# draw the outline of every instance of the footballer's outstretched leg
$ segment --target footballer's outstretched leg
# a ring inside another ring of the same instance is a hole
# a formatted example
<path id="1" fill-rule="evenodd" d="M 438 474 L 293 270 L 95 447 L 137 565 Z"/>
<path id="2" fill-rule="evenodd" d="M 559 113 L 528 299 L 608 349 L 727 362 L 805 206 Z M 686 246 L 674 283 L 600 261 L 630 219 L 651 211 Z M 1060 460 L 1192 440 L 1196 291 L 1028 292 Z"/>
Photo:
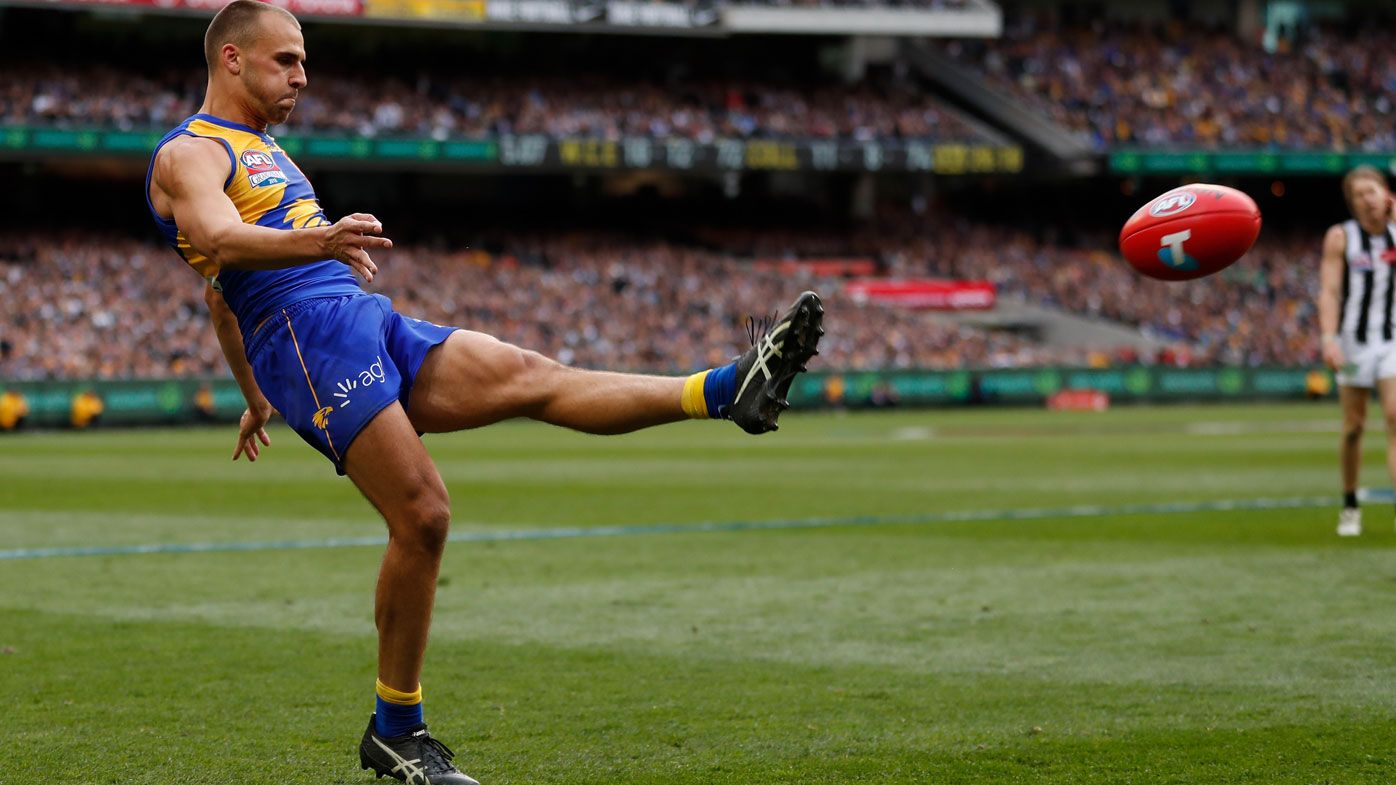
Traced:
<path id="1" fill-rule="evenodd" d="M 796 375 L 806 370 L 806 363 L 818 353 L 817 344 L 824 331 L 822 325 L 823 307 L 819 297 L 813 292 L 807 291 L 784 313 L 767 325 L 759 335 L 753 325 L 751 348 L 736 361 L 735 368 L 738 386 L 733 402 L 723 416 L 733 421 L 749 433 L 756 434 L 777 430 L 777 420 L 781 412 L 791 407 L 786 397 Z"/>
<path id="2" fill-rule="evenodd" d="M 685 419 L 730 419 L 751 434 L 776 430 L 778 416 L 789 407 L 786 396 L 793 380 L 816 353 L 822 327 L 823 307 L 817 295 L 808 291 L 759 333 L 753 328 L 751 348 L 729 364 L 684 378 L 652 376 L 574 369 L 480 333 L 458 330 L 426 356 L 413 388 L 408 409 L 414 428 L 421 432 L 445 432 L 478 427 L 514 417 L 525 417 L 594 434 L 618 434 Z"/>

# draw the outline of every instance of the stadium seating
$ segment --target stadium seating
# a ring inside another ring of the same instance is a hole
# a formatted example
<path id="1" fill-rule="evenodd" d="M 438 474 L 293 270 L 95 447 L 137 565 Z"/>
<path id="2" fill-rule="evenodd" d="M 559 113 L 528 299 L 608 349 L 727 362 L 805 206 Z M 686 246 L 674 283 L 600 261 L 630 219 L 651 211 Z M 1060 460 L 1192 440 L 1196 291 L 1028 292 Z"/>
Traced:
<path id="1" fill-rule="evenodd" d="M 624 137 L 685 138 L 708 142 L 716 138 L 903 139 L 973 142 L 985 136 L 915 84 L 889 75 L 851 86 L 712 79 L 659 82 L 627 80 L 614 74 L 464 76 L 435 73 L 375 80 L 315 72 L 313 89 L 305 91 L 288 125 L 271 129 L 275 133 L 311 130 L 369 136 L 424 136 L 438 139 L 518 134 L 617 139 Z M 18 63 L 4 66 L 8 77 L 0 87 L 0 124 L 164 130 L 196 110 L 202 98 L 204 78 L 184 70 L 156 76 L 106 67 L 60 67 L 48 64 Z"/>
<path id="2" fill-rule="evenodd" d="M 1029 341 L 941 323 L 914 313 L 840 298 L 836 280 L 792 279 L 778 272 L 753 270 L 730 256 L 653 243 L 640 243 L 597 235 L 521 243 L 514 252 L 396 250 L 381 255 L 383 292 L 393 297 L 402 311 L 428 319 L 482 330 L 579 366 L 678 372 L 723 362 L 746 345 L 745 317 L 763 314 L 805 286 L 829 292 L 839 312 L 838 325 L 821 349 L 828 367 L 859 369 L 907 367 L 1002 366 L 1081 360 L 1080 353 L 1051 353 Z M 0 374 L 9 379 L 159 377 L 226 373 L 195 275 L 177 270 L 178 260 L 159 246 L 115 237 L 55 245 L 34 239 L 9 238 L 0 254 L 0 299 L 16 304 L 0 321 Z"/>
<path id="3" fill-rule="evenodd" d="M 1174 22 L 1164 27 L 1062 28 L 1021 26 L 993 44 L 963 40 L 946 45 L 946 51 L 980 71 L 992 85 L 1014 94 L 1061 125 L 1089 136 L 1102 149 L 1116 146 L 1365 150 L 1396 151 L 1396 103 L 1396 56 L 1379 31 L 1370 29 L 1354 34 L 1313 32 L 1301 41 L 1281 40 L 1274 54 L 1226 33 Z"/>
<path id="4" fill-rule="evenodd" d="M 1270 53 L 1231 34 L 1177 23 L 1165 27 L 1043 28 L 1020 22 L 1005 38 L 991 43 L 965 39 L 940 46 L 980 72 L 990 85 L 1010 93 L 1060 125 L 1088 137 L 1097 148 L 1128 147 L 1396 150 L 1396 56 L 1376 32 L 1315 34 Z M 851 86 L 766 79 L 624 74 L 598 67 L 593 73 L 525 73 L 513 66 L 484 76 L 438 69 L 377 79 L 317 70 L 289 124 L 273 132 L 314 130 L 368 136 L 423 136 L 441 139 L 517 134 L 606 138 L 816 138 L 984 141 L 984 133 L 897 68 Z M 9 78 L 0 87 L 0 124 L 167 128 L 196 108 L 204 87 L 202 75 L 187 69 L 156 74 L 106 65 L 64 65 L 20 60 L 2 64 Z"/>

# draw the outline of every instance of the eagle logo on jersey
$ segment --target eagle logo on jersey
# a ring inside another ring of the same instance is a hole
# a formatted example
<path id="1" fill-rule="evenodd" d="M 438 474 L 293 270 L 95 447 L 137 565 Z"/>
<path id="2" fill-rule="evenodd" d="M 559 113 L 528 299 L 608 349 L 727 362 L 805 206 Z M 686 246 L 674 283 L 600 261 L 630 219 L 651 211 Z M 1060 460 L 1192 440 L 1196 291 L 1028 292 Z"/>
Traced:
<path id="1" fill-rule="evenodd" d="M 244 151 L 239 159 L 248 172 L 248 179 L 251 186 L 256 187 L 264 187 L 287 183 L 286 176 L 276 163 L 272 155 L 266 152 L 254 150 Z"/>

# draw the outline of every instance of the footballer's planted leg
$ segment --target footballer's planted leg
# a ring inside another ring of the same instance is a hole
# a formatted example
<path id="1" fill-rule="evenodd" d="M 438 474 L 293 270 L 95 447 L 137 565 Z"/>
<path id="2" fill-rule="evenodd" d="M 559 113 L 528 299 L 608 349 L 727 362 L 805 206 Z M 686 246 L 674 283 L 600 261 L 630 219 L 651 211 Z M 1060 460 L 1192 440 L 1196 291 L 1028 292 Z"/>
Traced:
<path id="1" fill-rule="evenodd" d="M 375 620 L 379 635 L 377 707 L 360 745 L 360 764 L 380 776 L 391 776 L 410 785 L 479 785 L 476 781 L 455 769 L 452 751 L 429 734 L 424 723 L 420 679 L 441 561 L 449 527 L 449 501 L 444 484 L 400 405 L 396 401 L 377 414 L 349 445 L 344 468 L 353 482 L 382 515 L 389 529 L 389 541 L 380 569 L 375 601 Z"/>
<path id="2" fill-rule="evenodd" d="M 480 785 L 476 780 L 460 772 L 453 764 L 454 752 L 441 742 L 430 735 L 425 724 L 410 728 L 400 735 L 384 738 L 377 734 L 376 717 L 371 717 L 360 745 L 361 768 L 373 771 L 378 779 L 388 775 L 411 785 Z"/>

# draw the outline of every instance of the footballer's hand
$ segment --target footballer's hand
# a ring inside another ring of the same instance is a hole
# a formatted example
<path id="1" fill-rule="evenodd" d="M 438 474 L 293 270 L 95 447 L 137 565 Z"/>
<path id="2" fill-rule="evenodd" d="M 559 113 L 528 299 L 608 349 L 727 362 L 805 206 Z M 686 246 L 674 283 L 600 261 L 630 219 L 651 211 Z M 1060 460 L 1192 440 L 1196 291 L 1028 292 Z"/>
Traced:
<path id="1" fill-rule="evenodd" d="M 1324 340 L 1322 348 L 1322 358 L 1325 364 L 1333 371 L 1340 371 L 1344 363 L 1344 357 L 1340 344 L 1335 340 Z"/>
<path id="2" fill-rule="evenodd" d="M 270 446 L 270 439 L 264 427 L 276 410 L 269 403 L 264 401 L 257 404 L 251 404 L 244 412 L 240 420 L 240 427 L 237 445 L 232 457 L 235 462 L 241 454 L 246 454 L 250 462 L 255 462 L 260 452 L 260 446 Z"/>
<path id="3" fill-rule="evenodd" d="M 372 214 L 354 213 L 339 220 L 326 231 L 323 242 L 325 254 L 349 266 L 367 282 L 371 282 L 378 269 L 369 254 L 370 249 L 391 248 L 393 244 L 389 238 L 382 236 L 383 226 Z"/>

